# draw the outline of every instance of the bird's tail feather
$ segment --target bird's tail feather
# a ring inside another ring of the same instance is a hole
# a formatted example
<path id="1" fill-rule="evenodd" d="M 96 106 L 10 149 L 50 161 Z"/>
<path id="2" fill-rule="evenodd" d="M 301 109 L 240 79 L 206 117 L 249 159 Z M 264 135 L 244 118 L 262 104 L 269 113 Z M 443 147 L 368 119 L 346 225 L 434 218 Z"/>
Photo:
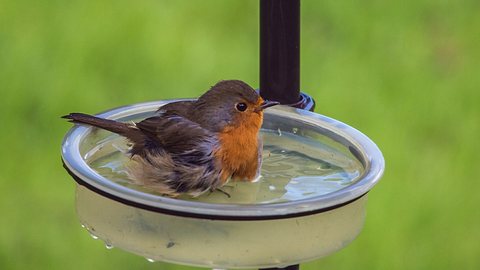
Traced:
<path id="1" fill-rule="evenodd" d="M 135 133 L 136 129 L 133 125 L 126 123 L 116 121 L 97 117 L 91 115 L 80 113 L 71 113 L 67 115 L 61 117 L 65 119 L 69 119 L 69 122 L 75 123 L 86 124 L 107 130 L 118 134 L 126 137 L 130 137 L 132 132 Z"/>

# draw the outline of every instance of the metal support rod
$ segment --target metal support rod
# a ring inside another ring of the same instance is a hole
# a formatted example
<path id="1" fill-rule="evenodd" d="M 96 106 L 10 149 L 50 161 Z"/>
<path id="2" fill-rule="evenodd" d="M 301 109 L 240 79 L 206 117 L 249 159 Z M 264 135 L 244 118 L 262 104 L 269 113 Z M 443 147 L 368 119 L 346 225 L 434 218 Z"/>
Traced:
<path id="1" fill-rule="evenodd" d="M 260 0 L 260 94 L 267 99 L 279 101 L 283 104 L 290 104 L 298 102 L 300 98 L 300 31 L 300 0 Z"/>
<path id="2" fill-rule="evenodd" d="M 312 98 L 307 95 L 300 92 L 300 0 L 260 0 L 260 95 L 266 99 L 271 100 L 275 100 L 287 105 L 313 111 L 315 103 Z"/>
<path id="3" fill-rule="evenodd" d="M 292 106 L 313 111 L 314 107 L 314 102 L 312 98 L 300 92 L 300 0 L 260 0 L 260 95 L 266 99 L 273 100 Z M 299 265 L 294 265 L 284 268 L 269 268 L 260 270 L 272 270 L 276 269 L 291 270 L 299 270 Z"/>
<path id="4" fill-rule="evenodd" d="M 299 270 L 299 265 L 291 265 L 293 266 L 289 266 L 284 268 L 272 268 L 260 269 L 263 270 Z"/>

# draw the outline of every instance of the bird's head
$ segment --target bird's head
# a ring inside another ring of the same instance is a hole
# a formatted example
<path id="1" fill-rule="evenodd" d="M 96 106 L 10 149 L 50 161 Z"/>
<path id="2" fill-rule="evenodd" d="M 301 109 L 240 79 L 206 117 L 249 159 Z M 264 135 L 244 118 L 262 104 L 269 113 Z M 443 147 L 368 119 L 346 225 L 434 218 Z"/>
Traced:
<path id="1" fill-rule="evenodd" d="M 280 103 L 273 101 L 266 101 L 251 87 L 247 84 L 239 80 L 225 80 L 219 82 L 212 87 L 198 99 L 193 107 L 193 118 L 203 126 L 213 131 L 217 132 L 241 126 L 245 128 L 260 129 L 263 118 L 263 110 Z"/>

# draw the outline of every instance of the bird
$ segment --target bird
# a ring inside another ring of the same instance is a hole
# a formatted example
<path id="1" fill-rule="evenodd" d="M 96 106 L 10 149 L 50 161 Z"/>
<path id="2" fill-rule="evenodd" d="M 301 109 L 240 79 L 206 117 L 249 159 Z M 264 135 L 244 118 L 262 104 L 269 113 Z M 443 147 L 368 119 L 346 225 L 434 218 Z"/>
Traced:
<path id="1" fill-rule="evenodd" d="M 132 144 L 129 151 L 130 159 L 126 165 L 128 178 L 134 182 L 162 195 L 174 198 L 184 194 L 197 197 L 208 191 L 212 192 L 218 190 L 230 196 L 220 188 L 229 181 L 254 181 L 259 175 L 262 157 L 262 142 L 259 133 L 263 120 L 263 110 L 279 104 L 279 102 L 264 100 L 251 86 L 240 80 L 223 80 L 214 85 L 197 99 L 167 103 L 159 108 L 154 115 L 138 122 L 122 122 L 81 113 L 71 113 L 62 117 L 75 124 L 83 124 L 110 131 L 126 138 Z"/>

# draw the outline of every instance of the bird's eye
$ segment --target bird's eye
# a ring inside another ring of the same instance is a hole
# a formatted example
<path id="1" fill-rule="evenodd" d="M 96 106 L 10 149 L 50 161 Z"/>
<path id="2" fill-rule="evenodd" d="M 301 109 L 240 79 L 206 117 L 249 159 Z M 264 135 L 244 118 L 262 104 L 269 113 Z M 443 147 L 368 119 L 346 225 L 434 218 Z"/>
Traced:
<path id="1" fill-rule="evenodd" d="M 236 107 L 237 110 L 242 112 L 246 110 L 247 109 L 247 105 L 244 103 L 238 103 L 237 102 Z"/>

